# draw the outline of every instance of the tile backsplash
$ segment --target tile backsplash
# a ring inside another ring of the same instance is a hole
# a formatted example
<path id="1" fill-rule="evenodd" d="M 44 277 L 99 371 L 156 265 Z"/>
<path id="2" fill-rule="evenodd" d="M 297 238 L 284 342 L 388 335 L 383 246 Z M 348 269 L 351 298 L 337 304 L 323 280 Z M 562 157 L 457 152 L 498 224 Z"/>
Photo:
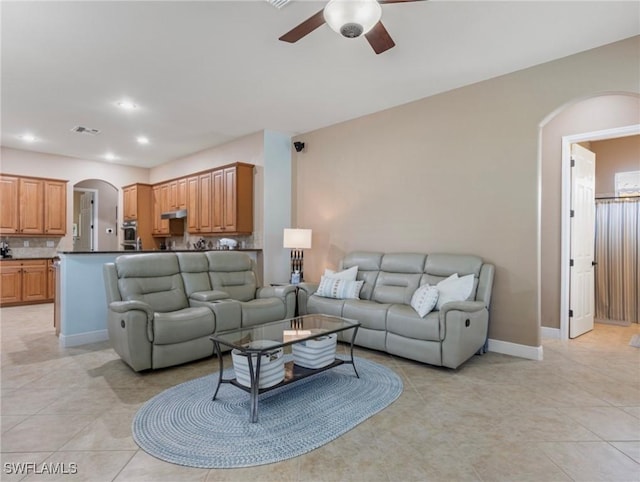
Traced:
<path id="1" fill-rule="evenodd" d="M 45 238 L 23 237 L 15 237 L 10 237 L 1 238 L 3 241 L 7 242 L 11 250 L 10 254 L 15 258 L 28 258 L 53 257 L 57 256 L 58 246 L 63 238 Z M 24 245 L 28 242 L 28 246 Z"/>

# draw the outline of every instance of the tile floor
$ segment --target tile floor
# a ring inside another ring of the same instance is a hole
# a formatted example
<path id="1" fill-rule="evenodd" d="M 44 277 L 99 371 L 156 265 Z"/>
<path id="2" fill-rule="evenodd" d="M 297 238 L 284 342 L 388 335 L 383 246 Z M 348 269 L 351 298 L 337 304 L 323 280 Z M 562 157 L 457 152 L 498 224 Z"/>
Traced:
<path id="1" fill-rule="evenodd" d="M 457 371 L 431 367 L 367 350 L 357 350 L 357 355 L 383 363 L 403 376 L 405 391 L 394 404 L 336 440 L 308 454 L 281 463 L 246 469 L 220 470 L 193 469 L 162 462 L 139 450 L 131 436 L 130 423 L 138 407 L 155 394 L 174 384 L 211 373 L 217 366 L 215 358 L 142 375 L 132 372 L 105 343 L 60 350 L 51 326 L 52 305 L 1 308 L 1 480 L 51 480 L 55 477 L 9 473 L 13 463 L 53 463 L 76 464 L 78 473 L 57 479 L 101 481 L 266 481 L 640 481 L 640 349 L 627 345 L 632 335 L 640 332 L 638 325 L 627 327 L 597 324 L 595 330 L 574 341 L 545 340 L 542 363 L 492 353 L 474 357 Z"/>

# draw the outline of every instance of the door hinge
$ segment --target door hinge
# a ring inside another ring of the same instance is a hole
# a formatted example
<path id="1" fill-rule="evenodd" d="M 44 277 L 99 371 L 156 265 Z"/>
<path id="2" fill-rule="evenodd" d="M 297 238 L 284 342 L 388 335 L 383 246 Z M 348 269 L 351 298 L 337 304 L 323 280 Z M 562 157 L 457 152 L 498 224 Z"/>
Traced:
<path id="1" fill-rule="evenodd" d="M 573 317 L 573 310 L 569 310 L 569 317 Z"/>
<path id="2" fill-rule="evenodd" d="M 575 217 L 575 210 L 571 209 L 570 212 L 570 217 Z"/>
<path id="3" fill-rule="evenodd" d="M 572 259 L 570 259 L 570 266 L 573 267 L 574 265 L 574 260 Z"/>
<path id="4" fill-rule="evenodd" d="M 575 167 L 575 159 L 572 158 L 570 162 L 570 166 L 573 167 Z"/>

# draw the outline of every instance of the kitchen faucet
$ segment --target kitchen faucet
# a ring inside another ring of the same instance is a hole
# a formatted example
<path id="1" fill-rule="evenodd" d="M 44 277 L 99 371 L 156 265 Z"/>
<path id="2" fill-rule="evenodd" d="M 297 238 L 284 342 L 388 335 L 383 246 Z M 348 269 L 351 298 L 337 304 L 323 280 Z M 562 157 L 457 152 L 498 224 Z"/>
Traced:
<path id="1" fill-rule="evenodd" d="M 141 238 L 139 237 L 137 237 L 136 242 L 136 250 L 139 251 L 142 249 L 142 245 Z"/>

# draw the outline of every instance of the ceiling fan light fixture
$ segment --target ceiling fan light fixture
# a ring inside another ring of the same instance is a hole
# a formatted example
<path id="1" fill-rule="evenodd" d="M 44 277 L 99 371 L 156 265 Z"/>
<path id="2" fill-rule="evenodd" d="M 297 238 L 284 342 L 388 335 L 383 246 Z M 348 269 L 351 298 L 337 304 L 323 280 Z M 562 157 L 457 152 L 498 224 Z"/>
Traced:
<path id="1" fill-rule="evenodd" d="M 330 0 L 324 9 L 324 18 L 327 24 L 336 32 L 348 38 L 356 38 L 366 33 L 370 30 L 381 20 L 382 9 L 377 0 Z"/>

